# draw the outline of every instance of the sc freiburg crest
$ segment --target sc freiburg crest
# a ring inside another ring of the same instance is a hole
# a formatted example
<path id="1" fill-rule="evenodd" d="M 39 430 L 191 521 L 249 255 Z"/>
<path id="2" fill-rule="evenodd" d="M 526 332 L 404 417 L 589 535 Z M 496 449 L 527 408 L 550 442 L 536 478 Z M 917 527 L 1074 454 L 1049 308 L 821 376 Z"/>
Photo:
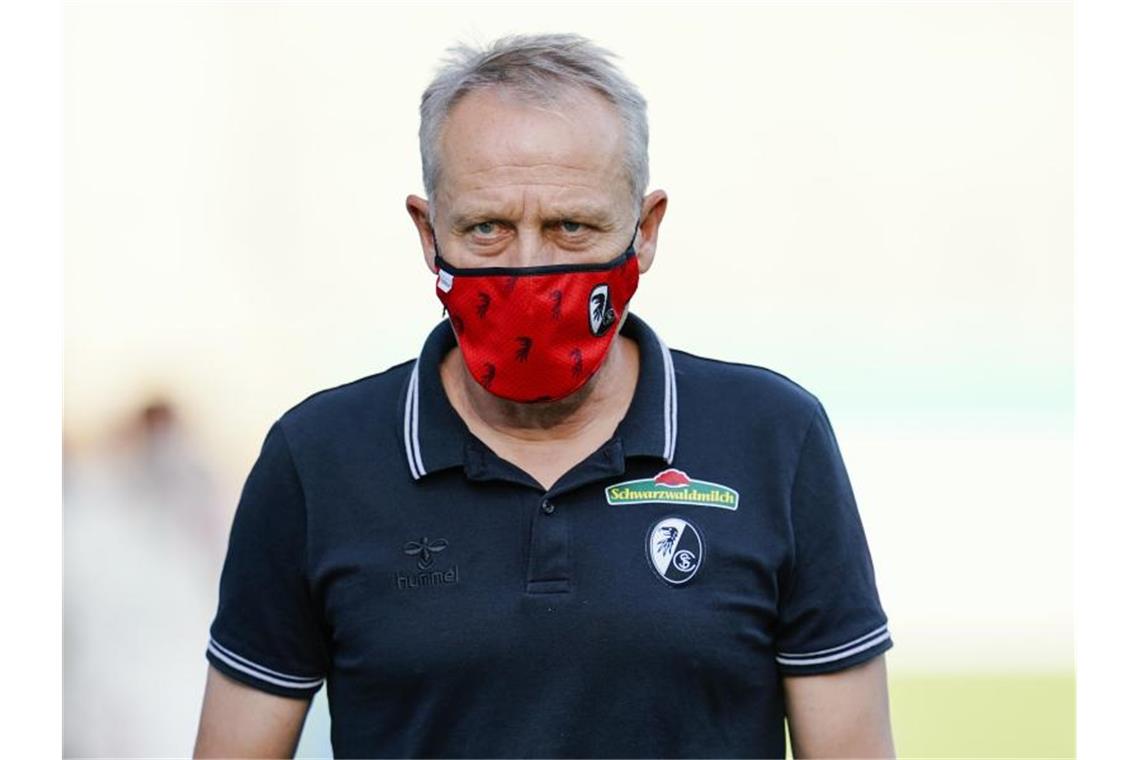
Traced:
<path id="1" fill-rule="evenodd" d="M 595 286 L 591 292 L 588 301 L 588 315 L 591 332 L 594 336 L 601 337 L 613 325 L 617 318 L 610 300 L 609 286 L 603 283 Z"/>
<path id="2" fill-rule="evenodd" d="M 649 561 L 655 572 L 665 581 L 674 585 L 684 584 L 693 578 L 702 563 L 704 549 L 701 537 L 694 525 L 679 517 L 669 517 L 658 522 L 649 529 L 646 539 L 646 550 Z"/>

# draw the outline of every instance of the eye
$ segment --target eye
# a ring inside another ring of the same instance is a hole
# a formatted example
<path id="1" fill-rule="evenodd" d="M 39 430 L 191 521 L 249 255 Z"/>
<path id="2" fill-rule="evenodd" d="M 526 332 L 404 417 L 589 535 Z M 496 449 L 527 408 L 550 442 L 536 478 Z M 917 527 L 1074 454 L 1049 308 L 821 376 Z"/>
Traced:
<path id="1" fill-rule="evenodd" d="M 472 229 L 479 234 L 484 235 L 491 235 L 496 231 L 497 223 L 489 221 L 484 221 L 473 225 Z"/>
<path id="2" fill-rule="evenodd" d="M 580 232 L 583 228 L 582 224 L 576 221 L 570 220 L 563 220 L 559 223 L 562 231 L 572 234 Z"/>

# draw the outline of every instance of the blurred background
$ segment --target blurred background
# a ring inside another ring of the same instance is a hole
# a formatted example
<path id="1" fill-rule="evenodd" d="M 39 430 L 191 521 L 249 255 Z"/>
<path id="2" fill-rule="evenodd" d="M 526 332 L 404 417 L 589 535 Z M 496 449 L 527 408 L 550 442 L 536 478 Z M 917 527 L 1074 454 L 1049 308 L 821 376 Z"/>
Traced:
<path id="1" fill-rule="evenodd" d="M 813 5 L 732 7 L 420 5 L 413 7 L 243 4 L 66 6 L 65 19 L 64 756 L 187 756 L 193 747 L 206 671 L 205 649 L 228 532 L 240 487 L 273 420 L 310 393 L 385 369 L 414 355 L 440 313 L 403 198 L 421 191 L 417 138 L 419 96 L 448 45 L 516 32 L 576 31 L 613 50 L 650 103 L 652 185 L 671 195 L 657 258 L 632 305 L 676 349 L 770 367 L 821 397 L 835 426 L 859 502 L 895 644 L 887 657 L 896 745 L 900 756 L 1061 757 L 1074 755 L 1073 570 L 1071 538 L 1073 89 L 1072 10 L 1068 3 Z M 331 757 L 324 692 L 313 703 L 297 756 Z"/>

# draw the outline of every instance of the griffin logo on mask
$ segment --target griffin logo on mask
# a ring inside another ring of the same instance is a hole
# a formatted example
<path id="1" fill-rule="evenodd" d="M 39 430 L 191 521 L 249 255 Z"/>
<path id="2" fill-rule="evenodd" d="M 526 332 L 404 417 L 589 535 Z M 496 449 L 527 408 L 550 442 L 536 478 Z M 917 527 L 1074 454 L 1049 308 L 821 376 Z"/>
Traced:
<path id="1" fill-rule="evenodd" d="M 609 289 L 607 284 L 603 283 L 594 287 L 588 300 L 589 317 L 591 332 L 596 336 L 602 336 L 616 320 L 616 314 L 610 302 Z"/>

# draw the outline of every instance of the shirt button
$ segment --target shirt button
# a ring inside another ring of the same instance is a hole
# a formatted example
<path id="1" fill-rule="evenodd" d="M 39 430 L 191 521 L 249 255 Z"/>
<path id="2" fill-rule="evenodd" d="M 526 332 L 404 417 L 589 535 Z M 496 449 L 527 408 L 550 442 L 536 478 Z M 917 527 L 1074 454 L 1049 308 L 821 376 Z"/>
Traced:
<path id="1" fill-rule="evenodd" d="M 548 515 L 554 512 L 555 508 L 554 504 L 548 500 L 543 500 L 541 507 L 543 512 Z"/>

